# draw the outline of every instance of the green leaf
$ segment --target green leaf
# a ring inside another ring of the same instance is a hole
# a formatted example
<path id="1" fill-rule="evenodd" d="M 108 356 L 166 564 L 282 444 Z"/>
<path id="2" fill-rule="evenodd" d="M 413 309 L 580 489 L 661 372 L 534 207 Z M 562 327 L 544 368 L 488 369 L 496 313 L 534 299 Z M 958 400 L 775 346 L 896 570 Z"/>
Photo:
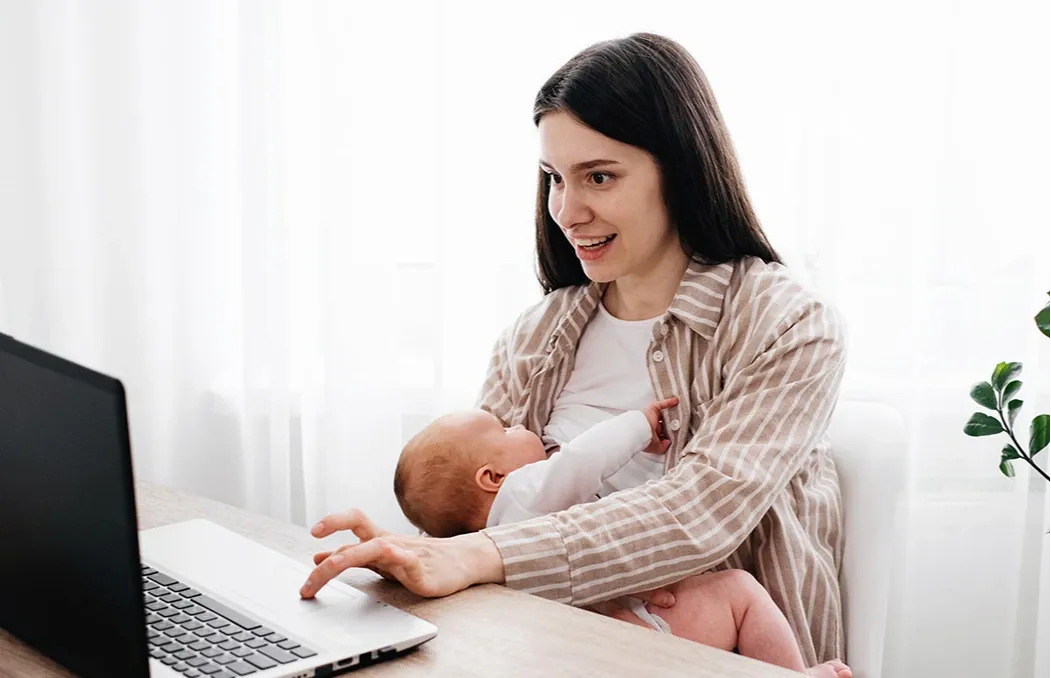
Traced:
<path id="1" fill-rule="evenodd" d="M 1022 364 L 1017 362 L 1012 362 L 1008 363 L 1002 362 L 997 365 L 992 376 L 991 381 L 994 391 L 1001 392 L 1005 384 L 1012 380 L 1021 373 L 1022 368 Z"/>
<path id="2" fill-rule="evenodd" d="M 1001 402 L 1008 402 L 1016 395 L 1022 386 L 1022 382 L 1018 380 L 1014 380 L 1007 384 L 1004 390 Z"/>
<path id="3" fill-rule="evenodd" d="M 1045 304 L 1042 310 L 1038 312 L 1034 319 L 1040 331 L 1047 337 L 1049 336 L 1049 304 Z"/>
<path id="4" fill-rule="evenodd" d="M 1000 471 L 1006 476 L 1010 478 L 1014 477 L 1015 473 L 1012 465 L 1010 461 L 1002 460 L 999 465 Z"/>
<path id="5" fill-rule="evenodd" d="M 978 404 L 989 409 L 995 410 L 997 406 L 996 395 L 991 385 L 987 382 L 982 381 L 973 385 L 970 392 L 971 398 Z"/>
<path id="6" fill-rule="evenodd" d="M 999 421 L 992 417 L 983 413 L 974 413 L 964 428 L 964 433 L 969 436 L 974 437 L 980 437 L 998 434 L 1004 431 Z"/>
<path id="7" fill-rule="evenodd" d="M 1017 416 L 1023 404 L 1023 401 L 1019 399 L 1009 401 L 1008 406 L 1008 419 L 1009 425 L 1013 428 Z"/>
<path id="8" fill-rule="evenodd" d="M 1021 458 L 1021 455 L 1015 446 L 1011 443 L 1006 443 L 1002 450 L 1001 460 L 1004 461 Z"/>
<path id="9" fill-rule="evenodd" d="M 1030 430 L 1029 455 L 1033 456 L 1045 448 L 1049 442 L 1049 414 L 1041 414 L 1033 419 Z"/>

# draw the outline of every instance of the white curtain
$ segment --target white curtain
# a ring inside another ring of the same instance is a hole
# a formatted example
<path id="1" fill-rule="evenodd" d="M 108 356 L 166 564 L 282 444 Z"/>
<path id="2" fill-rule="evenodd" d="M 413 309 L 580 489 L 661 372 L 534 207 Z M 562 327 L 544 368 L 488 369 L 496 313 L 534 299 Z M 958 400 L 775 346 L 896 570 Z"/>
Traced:
<path id="1" fill-rule="evenodd" d="M 128 390 L 137 476 L 306 525 L 331 510 L 360 505 L 389 528 L 409 530 L 392 497 L 391 474 L 400 444 L 441 411 L 471 405 L 497 333 L 540 294 L 533 275 L 532 216 L 537 139 L 530 115 L 534 92 L 554 69 L 588 43 L 644 29 L 664 33 L 684 43 L 706 70 L 730 128 L 753 199 L 771 238 L 800 274 L 837 303 L 851 324 L 851 365 L 844 396 L 890 402 L 906 416 L 912 447 L 907 545 L 896 578 L 886 664 L 887 676 L 1048 676 L 1047 484 L 1017 463 L 1014 480 L 999 475 L 997 441 L 964 437 L 969 387 L 1004 359 L 1025 363 L 1021 436 L 1036 413 L 1048 411 L 1048 344 L 1031 322 L 1049 287 L 1049 9 L 1045 2 L 804 3 L 622 2 L 500 6 L 481 2 L 101 2 L 0 0 L 0 330 L 122 378 Z"/>

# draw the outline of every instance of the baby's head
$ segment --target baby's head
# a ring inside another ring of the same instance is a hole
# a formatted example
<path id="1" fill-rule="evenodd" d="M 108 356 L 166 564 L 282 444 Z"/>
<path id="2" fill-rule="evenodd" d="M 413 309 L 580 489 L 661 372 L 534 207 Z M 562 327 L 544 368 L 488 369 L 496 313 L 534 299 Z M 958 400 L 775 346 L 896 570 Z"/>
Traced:
<path id="1" fill-rule="evenodd" d="M 394 490 L 401 509 L 411 523 L 431 536 L 446 537 L 479 530 L 485 527 L 490 507 L 506 476 L 515 469 L 546 458 L 544 447 L 538 436 L 521 426 L 505 428 L 498 418 L 482 409 L 447 415 L 437 419 L 410 440 L 403 449 L 395 472 Z"/>

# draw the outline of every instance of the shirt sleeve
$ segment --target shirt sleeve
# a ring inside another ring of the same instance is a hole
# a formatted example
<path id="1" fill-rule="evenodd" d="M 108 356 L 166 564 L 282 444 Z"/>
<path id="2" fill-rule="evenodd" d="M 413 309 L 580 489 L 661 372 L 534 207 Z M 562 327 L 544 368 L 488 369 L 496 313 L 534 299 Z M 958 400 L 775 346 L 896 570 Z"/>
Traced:
<path id="1" fill-rule="evenodd" d="M 754 358 L 725 377 L 724 389 L 697 413 L 701 419 L 679 465 L 663 478 L 568 510 L 516 524 L 485 529 L 503 557 L 507 586 L 562 602 L 584 605 L 622 595 L 664 586 L 709 569 L 727 559 L 750 534 L 822 438 L 835 405 L 845 363 L 844 341 L 837 314 L 829 307 L 810 301 L 781 316 L 776 328 L 745 328 L 745 343 L 760 342 Z"/>
<path id="2" fill-rule="evenodd" d="M 504 331 L 497 340 L 493 348 L 485 379 L 476 406 L 494 415 L 506 426 L 510 424 L 514 400 L 515 386 L 510 366 L 512 362 L 509 353 L 514 326 L 510 326 Z"/>
<path id="3" fill-rule="evenodd" d="M 561 450 L 547 459 L 519 469 L 524 482 L 512 486 L 518 503 L 528 508 L 534 515 L 542 515 L 567 509 L 575 505 L 594 500 L 604 481 L 618 471 L 646 446 L 651 439 L 652 433 L 644 414 L 639 411 L 629 411 L 595 425 L 572 441 L 562 445 Z"/>

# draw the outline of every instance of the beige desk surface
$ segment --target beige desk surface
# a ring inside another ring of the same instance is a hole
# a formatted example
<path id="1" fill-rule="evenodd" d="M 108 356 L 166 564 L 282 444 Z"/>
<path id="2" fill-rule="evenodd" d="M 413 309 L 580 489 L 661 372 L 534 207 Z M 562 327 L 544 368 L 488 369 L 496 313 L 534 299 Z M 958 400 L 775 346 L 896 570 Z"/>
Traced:
<path id="1" fill-rule="evenodd" d="M 475 587 L 445 599 L 422 599 L 395 585 L 384 581 L 366 569 L 344 573 L 342 580 L 437 625 L 439 635 L 409 655 L 352 672 L 352 676 L 502 677 L 521 676 L 690 676 L 694 678 L 798 678 L 802 675 L 756 661 L 497 586 Z M 308 564 L 320 543 L 303 529 L 207 499 L 140 482 L 137 487 L 140 528 L 145 529 L 193 518 L 204 517 Z M 0 678 L 69 677 L 68 673 L 0 629 Z"/>

